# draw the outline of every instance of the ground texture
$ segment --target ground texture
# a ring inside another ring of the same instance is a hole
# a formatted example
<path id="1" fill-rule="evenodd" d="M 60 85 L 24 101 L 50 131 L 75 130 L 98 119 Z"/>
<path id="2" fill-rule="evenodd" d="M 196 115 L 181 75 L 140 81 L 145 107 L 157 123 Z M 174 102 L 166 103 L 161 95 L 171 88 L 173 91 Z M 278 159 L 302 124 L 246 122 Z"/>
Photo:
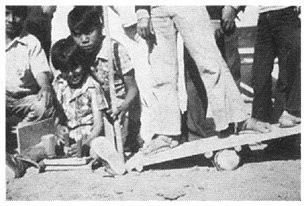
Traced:
<path id="1" fill-rule="evenodd" d="M 88 170 L 62 171 L 50 171 L 38 174 L 34 168 L 29 169 L 24 177 L 12 180 L 6 183 L 6 199 L 9 200 L 205 200 L 290 200 L 297 201 L 301 200 L 301 182 L 300 137 L 292 137 L 280 142 L 278 140 L 271 143 L 269 147 L 264 150 L 256 148 L 252 151 L 244 150 L 242 156 L 243 164 L 237 169 L 233 171 L 218 171 L 212 166 L 211 162 L 207 160 L 201 155 L 169 162 L 144 168 L 142 173 L 132 172 L 120 177 L 109 177 L 102 167 L 94 171 Z"/>

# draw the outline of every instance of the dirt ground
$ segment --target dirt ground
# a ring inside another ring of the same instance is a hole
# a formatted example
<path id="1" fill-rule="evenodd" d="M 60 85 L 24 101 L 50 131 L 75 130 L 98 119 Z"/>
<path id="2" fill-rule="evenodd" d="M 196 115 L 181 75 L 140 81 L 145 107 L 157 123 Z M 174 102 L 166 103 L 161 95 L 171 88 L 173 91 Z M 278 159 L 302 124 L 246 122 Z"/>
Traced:
<path id="1" fill-rule="evenodd" d="M 301 166 L 300 143 L 300 137 L 287 138 L 280 142 L 278 140 L 273 142 L 265 150 L 261 149 L 257 150 L 244 152 L 242 156 L 243 165 L 234 171 L 218 171 L 201 155 L 178 160 L 144 168 L 142 173 L 134 172 L 118 177 L 108 177 L 103 168 L 101 168 L 93 172 L 89 170 L 61 171 L 49 171 L 38 174 L 34 168 L 29 168 L 24 178 L 16 179 L 6 183 L 6 200 L 103 200 L 107 201 L 122 200 L 134 200 L 138 201 L 145 200 L 177 200 L 181 201 L 188 200 L 200 200 L 204 201 L 209 200 L 213 201 L 218 200 L 282 200 L 301 201 Z"/>

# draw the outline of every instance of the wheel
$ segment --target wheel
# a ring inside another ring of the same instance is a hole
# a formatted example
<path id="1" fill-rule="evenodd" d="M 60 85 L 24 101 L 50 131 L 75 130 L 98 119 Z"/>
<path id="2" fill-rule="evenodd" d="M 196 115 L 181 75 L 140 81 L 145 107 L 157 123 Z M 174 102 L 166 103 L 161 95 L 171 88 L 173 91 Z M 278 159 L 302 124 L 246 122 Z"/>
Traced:
<path id="1" fill-rule="evenodd" d="M 235 170 L 239 166 L 241 158 L 240 157 L 234 149 L 226 149 L 217 152 L 214 157 L 214 164 L 218 170 L 222 171 L 223 170 L 229 171 L 231 170 Z"/>
<path id="2" fill-rule="evenodd" d="M 135 167 L 135 168 L 137 172 L 142 172 L 143 170 L 143 166 L 139 164 Z"/>

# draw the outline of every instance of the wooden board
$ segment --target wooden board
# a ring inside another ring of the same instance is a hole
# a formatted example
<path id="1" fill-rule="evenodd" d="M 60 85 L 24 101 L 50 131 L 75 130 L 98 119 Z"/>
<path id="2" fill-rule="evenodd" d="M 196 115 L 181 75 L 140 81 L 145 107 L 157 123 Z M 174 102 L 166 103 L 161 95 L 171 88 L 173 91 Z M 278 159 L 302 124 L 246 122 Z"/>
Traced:
<path id="1" fill-rule="evenodd" d="M 85 165 L 89 163 L 91 159 L 90 157 L 76 158 L 78 157 L 72 157 L 68 158 L 52 159 L 44 159 L 43 161 L 46 166 L 80 166 Z"/>
<path id="2" fill-rule="evenodd" d="M 22 126 L 18 125 L 17 127 L 17 131 L 18 151 L 20 155 L 24 150 L 28 148 L 37 144 L 41 141 L 41 137 L 44 135 L 51 134 L 55 134 L 55 128 L 53 118 L 48 119 L 33 123 L 29 123 L 25 125 Z"/>
<path id="3" fill-rule="evenodd" d="M 231 148 L 238 146 L 251 144 L 258 143 L 263 141 L 275 139 L 292 135 L 299 134 L 301 130 L 301 125 L 289 128 L 281 128 L 276 124 L 272 126 L 272 132 L 263 134 L 264 133 L 250 133 L 250 131 L 237 135 L 231 135 L 229 138 L 221 139 L 216 136 L 185 143 L 175 148 L 171 149 L 158 153 L 150 155 L 142 156 L 139 160 L 139 156 L 135 155 L 135 158 L 128 159 L 127 164 L 129 165 L 138 166 L 133 164 L 134 161 L 139 165 L 146 166 L 159 163 L 182 158 L 206 153 L 207 152 L 216 151 L 224 149 Z"/>
<path id="4" fill-rule="evenodd" d="M 75 166 L 53 166 L 49 165 L 51 166 L 46 166 L 45 171 L 64 171 L 79 170 L 91 170 L 91 167 L 88 165 Z"/>

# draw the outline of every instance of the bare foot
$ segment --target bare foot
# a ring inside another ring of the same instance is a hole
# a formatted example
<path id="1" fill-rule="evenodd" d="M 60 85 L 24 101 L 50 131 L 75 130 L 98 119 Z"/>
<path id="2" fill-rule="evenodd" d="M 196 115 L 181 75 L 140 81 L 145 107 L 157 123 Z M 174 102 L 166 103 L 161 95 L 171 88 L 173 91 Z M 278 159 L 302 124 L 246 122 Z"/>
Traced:
<path id="1" fill-rule="evenodd" d="M 279 119 L 280 127 L 284 128 L 287 127 L 292 127 L 296 125 L 301 123 L 301 118 L 295 116 L 290 114 L 286 111 L 284 111 Z"/>
<path id="2" fill-rule="evenodd" d="M 265 122 L 263 122 L 254 118 L 250 118 L 246 120 L 243 125 L 242 129 L 245 130 L 252 130 L 262 133 L 266 133 L 271 132 L 271 125 L 269 123 Z"/>

